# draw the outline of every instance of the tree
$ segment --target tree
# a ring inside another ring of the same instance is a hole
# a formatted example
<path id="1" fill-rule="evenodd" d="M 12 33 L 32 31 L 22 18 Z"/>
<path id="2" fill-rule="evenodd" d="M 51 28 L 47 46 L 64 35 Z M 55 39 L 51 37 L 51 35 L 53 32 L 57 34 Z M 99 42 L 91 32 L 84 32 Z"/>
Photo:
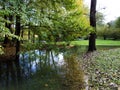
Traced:
<path id="1" fill-rule="evenodd" d="M 120 28 L 120 17 L 118 17 L 115 21 L 115 26 L 116 28 Z"/>
<path id="2" fill-rule="evenodd" d="M 90 13 L 90 25 L 93 27 L 94 31 L 90 33 L 89 40 L 89 44 L 88 51 L 92 51 L 96 50 L 96 15 L 95 17 L 96 13 L 96 4 L 97 0 L 91 0 L 91 4 Z"/>
<path id="3" fill-rule="evenodd" d="M 38 17 L 37 22 L 38 22 L 37 25 L 33 24 L 32 25 L 34 26 L 31 26 L 32 32 L 38 35 L 41 41 L 53 42 L 60 41 L 70 41 L 75 39 L 83 35 L 83 33 L 85 33 L 87 28 L 89 27 L 89 24 L 87 19 L 85 15 L 84 14 L 84 10 L 82 0 L 73 0 L 61 1 L 60 3 L 60 0 L 58 1 L 54 1 L 51 0 L 49 1 L 50 2 L 46 1 L 40 3 L 36 3 L 39 4 L 35 6 L 43 6 L 41 7 L 37 7 L 35 8 L 38 13 L 40 13 L 40 16 L 35 16 Z M 47 8 L 46 6 L 47 4 Z M 33 20 L 32 21 L 33 23 Z M 34 27 L 35 26 L 37 27 Z"/>
<path id="4" fill-rule="evenodd" d="M 99 26 L 103 26 L 104 24 L 103 19 L 104 21 L 104 17 L 103 13 L 99 12 L 96 12 L 96 25 Z"/>
<path id="5" fill-rule="evenodd" d="M 13 32 L 10 31 L 12 30 L 8 27 L 3 26 L 11 33 L 19 37 L 21 36 L 22 30 L 28 30 L 32 33 L 29 33 L 29 37 L 33 37 L 36 35 L 38 36 L 40 41 L 45 41 L 49 43 L 50 42 L 64 41 L 68 42 L 82 36 L 84 33 L 85 35 L 89 27 L 89 23 L 87 18 L 84 14 L 83 0 L 42 0 L 9 0 L 5 2 L 6 1 L 2 0 L 0 2 L 1 8 L 3 4 L 4 5 L 7 5 L 5 10 L 3 11 L 8 10 L 8 14 L 7 17 L 9 22 L 10 20 L 10 25 L 13 24 L 14 28 Z M 20 45 L 20 41 L 15 39 L 13 40 L 15 40 L 17 53 L 16 54 L 18 53 Z M 13 16 L 11 20 L 11 15 Z M 5 21 L 4 24 L 6 23 Z M 28 38 L 31 39 L 33 38 Z M 31 41 L 30 39 L 29 41 Z"/>

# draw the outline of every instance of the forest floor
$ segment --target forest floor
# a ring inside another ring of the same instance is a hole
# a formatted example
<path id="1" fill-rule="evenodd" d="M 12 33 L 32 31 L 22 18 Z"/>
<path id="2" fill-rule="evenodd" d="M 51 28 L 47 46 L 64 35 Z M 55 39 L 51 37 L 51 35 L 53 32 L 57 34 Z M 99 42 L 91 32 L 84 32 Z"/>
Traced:
<path id="1" fill-rule="evenodd" d="M 120 64 L 120 48 L 114 48 L 116 49 L 100 50 L 96 51 L 92 53 L 90 53 L 84 56 L 82 61 L 85 72 L 87 73 L 89 78 L 89 82 L 93 88 L 96 88 L 93 90 L 97 90 L 99 88 L 101 90 L 120 90 L 120 68 L 119 70 Z M 115 89 L 116 88 L 118 89 Z"/>

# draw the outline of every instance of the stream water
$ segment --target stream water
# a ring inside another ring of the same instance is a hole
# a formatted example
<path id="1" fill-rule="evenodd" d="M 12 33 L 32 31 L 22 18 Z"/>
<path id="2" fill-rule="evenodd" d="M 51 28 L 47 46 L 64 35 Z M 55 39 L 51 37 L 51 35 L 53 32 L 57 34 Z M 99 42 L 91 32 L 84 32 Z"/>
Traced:
<path id="1" fill-rule="evenodd" d="M 19 61 L 16 62 L 15 60 L 5 61 L 1 61 L 0 64 L 0 90 L 2 90 L 3 87 L 3 90 L 4 90 L 5 87 L 8 87 L 13 85 L 14 88 L 14 85 L 19 85 L 17 84 L 22 83 L 26 80 L 27 80 L 33 75 L 37 72 L 41 70 L 43 70 L 41 69 L 47 66 L 49 66 L 55 70 L 57 66 L 58 67 L 61 66 L 63 63 L 63 54 L 62 52 L 56 53 L 54 52 L 56 51 L 45 51 L 47 50 L 42 51 L 38 50 L 33 50 L 35 51 L 30 51 L 23 53 L 22 52 L 19 56 Z"/>

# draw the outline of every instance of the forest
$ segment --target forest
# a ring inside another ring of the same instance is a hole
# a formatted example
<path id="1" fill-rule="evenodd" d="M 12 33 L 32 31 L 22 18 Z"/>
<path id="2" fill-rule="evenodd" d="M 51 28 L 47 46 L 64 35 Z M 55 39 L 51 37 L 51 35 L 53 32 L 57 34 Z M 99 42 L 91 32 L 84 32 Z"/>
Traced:
<path id="1" fill-rule="evenodd" d="M 0 0 L 0 90 L 119 90 L 120 88 L 120 55 L 119 57 L 120 51 L 120 17 L 118 17 L 114 20 L 106 23 L 104 22 L 105 18 L 104 13 L 102 13 L 96 9 L 97 5 L 97 0 L 90 0 L 90 8 L 85 4 L 84 0 Z"/>

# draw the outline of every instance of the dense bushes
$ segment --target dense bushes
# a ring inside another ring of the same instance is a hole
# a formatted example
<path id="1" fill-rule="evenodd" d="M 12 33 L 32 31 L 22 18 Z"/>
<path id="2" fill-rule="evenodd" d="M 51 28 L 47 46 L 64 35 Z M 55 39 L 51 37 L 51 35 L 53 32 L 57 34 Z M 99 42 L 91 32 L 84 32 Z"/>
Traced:
<path id="1" fill-rule="evenodd" d="M 3 42 L 4 40 L 4 38 L 2 37 L 0 37 L 0 42 Z"/>
<path id="2" fill-rule="evenodd" d="M 113 29 L 108 29 L 104 30 L 104 29 L 99 30 L 101 29 L 97 30 L 97 36 L 100 37 L 104 38 L 105 39 L 111 39 L 115 40 L 120 39 L 120 29 L 115 28 Z"/>

